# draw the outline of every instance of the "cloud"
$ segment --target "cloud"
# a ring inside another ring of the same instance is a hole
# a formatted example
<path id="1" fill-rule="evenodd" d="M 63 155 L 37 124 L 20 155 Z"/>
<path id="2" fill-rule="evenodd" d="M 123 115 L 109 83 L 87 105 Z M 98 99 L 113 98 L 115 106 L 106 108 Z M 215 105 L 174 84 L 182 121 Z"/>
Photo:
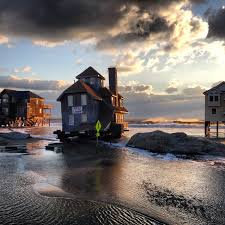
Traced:
<path id="1" fill-rule="evenodd" d="M 175 79 L 172 79 L 169 83 L 168 87 L 165 91 L 167 92 L 165 93 L 172 94 L 178 92 L 178 87 L 181 86 L 181 82 Z"/>
<path id="2" fill-rule="evenodd" d="M 32 67 L 28 66 L 25 66 L 21 68 L 15 68 L 14 71 L 16 73 L 22 73 L 20 72 L 24 73 L 28 73 L 32 72 Z"/>
<path id="3" fill-rule="evenodd" d="M 224 81 L 219 81 L 214 83 L 213 83 L 211 87 L 212 88 L 218 85 Z"/>
<path id="4" fill-rule="evenodd" d="M 178 92 L 178 88 L 172 87 L 168 87 L 165 91 L 169 94 L 176 93 L 174 92 Z"/>
<path id="5" fill-rule="evenodd" d="M 74 1 L 66 0 L 65 1 L 59 0 L 52 1 L 50 0 L 30 0 L 28 5 L 27 0 L 22 0 L 18 3 L 2 0 L 0 4 L 0 13 L 1 17 L 0 28 L 0 32 L 15 36 L 23 36 L 32 38 L 35 44 L 39 44 L 45 46 L 53 46 L 62 43 L 66 40 L 72 40 L 76 38 L 83 40 L 86 39 L 96 37 L 100 40 L 99 43 L 110 42 L 124 42 L 143 41 L 154 35 L 165 36 L 177 30 L 176 23 L 181 23 L 176 16 L 169 16 L 173 10 L 177 14 L 180 9 L 187 5 L 188 0 L 167 0 L 163 1 L 149 0 L 110 0 L 106 1 L 102 0 L 97 1 L 79 0 Z M 201 27 L 200 21 L 194 18 L 191 24 L 187 21 L 191 26 L 194 33 Z M 102 37 L 106 37 L 103 42 Z M 191 3 L 201 1 L 192 1 Z M 190 10 L 181 10 L 185 12 Z"/>
<path id="6" fill-rule="evenodd" d="M 0 44 L 8 44 L 9 42 L 9 38 L 5 36 L 0 34 Z"/>
<path id="7" fill-rule="evenodd" d="M 206 89 L 200 86 L 194 86 L 196 87 L 191 87 L 183 89 L 183 94 L 189 96 L 201 96 L 204 94 L 202 93 L 206 91 Z"/>
<path id="8" fill-rule="evenodd" d="M 115 63 L 114 61 L 116 68 L 117 66 L 118 71 L 125 75 L 133 73 L 138 73 L 142 71 L 144 67 L 144 65 L 143 65 L 145 60 L 140 57 L 140 56 L 135 54 L 134 52 L 130 51 L 126 52 L 125 52 L 116 56 Z"/>
<path id="9" fill-rule="evenodd" d="M 174 95 L 162 94 L 152 93 L 150 95 L 144 92 L 139 93 L 135 93 L 128 89 L 123 93 L 125 104 L 129 111 L 129 117 L 147 118 L 151 117 L 158 117 L 175 118 L 173 119 L 180 118 L 195 118 L 204 119 L 204 95 L 192 95 L 178 94 Z"/>
<path id="10" fill-rule="evenodd" d="M 68 87 L 70 85 L 64 81 L 45 80 L 37 80 L 26 78 L 21 78 L 17 76 L 12 75 L 10 76 L 0 76 L 0 88 L 14 88 L 19 89 L 38 90 L 62 90 Z"/>
<path id="11" fill-rule="evenodd" d="M 209 10 L 208 15 L 209 31 L 207 37 L 210 38 L 214 38 L 225 39 L 225 10 L 222 6 L 222 8 L 216 11 L 210 11 Z"/>
<path id="12" fill-rule="evenodd" d="M 133 93 L 131 94 L 138 94 L 151 95 L 153 93 L 153 89 L 152 85 L 139 84 L 135 82 L 134 83 L 130 82 L 130 85 L 128 82 L 128 85 L 123 85 L 119 86 L 119 90 L 123 96 L 124 93 L 125 95 Z"/>
<path id="13" fill-rule="evenodd" d="M 33 44 L 39 46 L 49 48 L 54 48 L 54 47 L 63 45 L 68 41 L 57 41 L 59 42 L 55 41 L 39 40 L 33 40 Z"/>
<path id="14" fill-rule="evenodd" d="M 171 54 L 179 54 L 191 46 L 194 41 L 205 38 L 208 32 L 208 24 L 201 18 L 193 15 L 191 11 L 191 4 L 195 4 L 204 3 L 204 0 L 165 0 L 161 1 L 153 0 L 100 0 L 96 1 L 84 0 L 78 0 L 74 1 L 68 0 L 30 0 L 28 4 L 26 0 L 22 0 L 17 3 L 6 0 L 1 0 L 0 5 L 0 32 L 7 35 L 12 36 L 26 37 L 30 38 L 35 45 L 46 47 L 55 47 L 74 40 L 88 43 L 91 39 L 91 42 L 96 49 L 106 52 L 111 55 L 121 71 L 126 74 L 133 73 L 140 73 L 143 69 L 147 68 L 153 71 L 165 71 L 171 68 L 169 65 L 153 65 L 151 61 L 148 57 L 152 50 L 156 50 L 158 55 L 155 59 Z M 146 65 L 144 60 L 149 61 Z M 130 57 L 126 58 L 127 54 Z"/>

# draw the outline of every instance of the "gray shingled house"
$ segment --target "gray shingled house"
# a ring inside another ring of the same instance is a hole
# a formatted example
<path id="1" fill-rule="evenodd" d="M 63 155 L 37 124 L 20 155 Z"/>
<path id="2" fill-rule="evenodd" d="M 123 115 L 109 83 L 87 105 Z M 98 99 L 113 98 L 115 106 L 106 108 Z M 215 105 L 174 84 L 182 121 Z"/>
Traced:
<path id="1" fill-rule="evenodd" d="M 61 102 L 62 122 L 62 131 L 57 131 L 58 137 L 62 140 L 66 138 L 76 136 L 80 134 L 93 135 L 95 131 L 95 125 L 98 120 L 102 123 L 102 133 L 110 133 L 116 137 L 120 137 L 124 130 L 128 129 L 128 124 L 124 120 L 124 116 L 128 111 L 123 105 L 123 97 L 118 93 L 117 78 L 117 72 L 116 68 L 108 68 L 109 76 L 109 88 L 103 86 L 105 78 L 94 69 L 90 67 L 76 77 L 77 81 L 62 93 L 57 100 Z"/>

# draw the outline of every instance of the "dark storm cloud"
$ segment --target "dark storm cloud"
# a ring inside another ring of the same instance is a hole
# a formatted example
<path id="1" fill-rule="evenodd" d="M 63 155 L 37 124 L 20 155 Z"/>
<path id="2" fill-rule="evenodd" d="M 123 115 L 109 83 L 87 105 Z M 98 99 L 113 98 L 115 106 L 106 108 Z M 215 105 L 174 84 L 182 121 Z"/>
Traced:
<path id="1" fill-rule="evenodd" d="M 52 40 L 61 39 L 71 39 L 77 36 L 80 36 L 81 33 L 92 32 L 96 33 L 105 31 L 110 29 L 117 24 L 119 20 L 127 16 L 127 14 L 132 6 L 137 6 L 140 14 L 151 11 L 151 13 L 158 15 L 157 14 L 158 9 L 165 8 L 174 3 L 182 2 L 185 0 L 107 0 L 96 0 L 94 1 L 86 0 L 7 0 L 0 0 L 0 32 L 7 34 L 40 38 L 44 38 Z M 128 40 L 138 38 L 143 38 L 152 33 L 164 31 L 169 27 L 164 19 L 156 16 L 153 21 L 148 21 L 140 20 L 136 22 L 135 27 L 132 32 L 125 37 L 120 37 Z M 202 1 L 193 0 L 190 2 L 202 2 Z"/>
<path id="2" fill-rule="evenodd" d="M 224 39 L 225 37 L 225 9 L 219 9 L 219 10 L 215 12 L 215 11 L 213 12 L 209 10 L 207 12 L 205 15 L 208 16 L 209 29 L 208 36 L 206 37 L 211 38 L 217 38 Z"/>
<path id="3" fill-rule="evenodd" d="M 130 32 L 125 33 L 121 33 L 113 37 L 108 37 L 100 42 L 99 42 L 97 47 L 101 49 L 102 48 L 107 48 L 113 45 L 123 44 L 132 42 L 137 41 L 144 41 L 144 40 L 152 35 L 159 33 L 171 32 L 173 30 L 173 26 L 169 25 L 165 18 L 164 18 L 157 16 L 152 17 L 154 18 L 149 19 L 145 19 L 145 20 L 141 19 L 137 21 L 136 22 L 136 23 L 131 25 L 130 28 Z"/>

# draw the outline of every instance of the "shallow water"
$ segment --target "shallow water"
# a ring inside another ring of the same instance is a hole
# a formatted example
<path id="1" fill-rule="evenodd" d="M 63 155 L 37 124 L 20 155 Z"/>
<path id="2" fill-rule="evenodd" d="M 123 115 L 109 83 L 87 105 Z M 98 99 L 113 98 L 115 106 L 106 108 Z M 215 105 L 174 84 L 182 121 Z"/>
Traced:
<path id="1" fill-rule="evenodd" d="M 162 156 L 138 150 L 123 147 L 101 148 L 96 149 L 94 144 L 74 144 L 65 146 L 65 154 L 58 154 L 44 150 L 45 145 L 52 141 L 46 139 L 27 142 L 28 154 L 8 154 L 0 153 L 0 224 L 132 224 L 160 224 L 159 221 L 169 224 L 179 224 L 197 225 L 212 224 L 219 225 L 225 224 L 225 193 L 224 189 L 225 181 L 225 172 L 224 159 L 184 160 L 169 156 Z M 33 128 L 31 133 L 38 136 L 45 135 L 54 140 L 54 136 L 48 128 Z"/>

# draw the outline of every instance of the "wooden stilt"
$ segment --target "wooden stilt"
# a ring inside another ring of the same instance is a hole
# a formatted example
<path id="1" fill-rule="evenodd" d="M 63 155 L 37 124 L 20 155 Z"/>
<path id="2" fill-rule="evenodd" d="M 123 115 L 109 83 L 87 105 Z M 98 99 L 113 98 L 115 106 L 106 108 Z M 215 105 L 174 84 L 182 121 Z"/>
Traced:
<path id="1" fill-rule="evenodd" d="M 216 135 L 218 139 L 219 136 L 219 122 L 217 120 L 216 130 L 217 128 Z"/>
<path id="2" fill-rule="evenodd" d="M 208 127 L 208 121 L 205 121 L 205 137 L 209 136 L 208 135 L 208 131 L 207 133 Z"/>

